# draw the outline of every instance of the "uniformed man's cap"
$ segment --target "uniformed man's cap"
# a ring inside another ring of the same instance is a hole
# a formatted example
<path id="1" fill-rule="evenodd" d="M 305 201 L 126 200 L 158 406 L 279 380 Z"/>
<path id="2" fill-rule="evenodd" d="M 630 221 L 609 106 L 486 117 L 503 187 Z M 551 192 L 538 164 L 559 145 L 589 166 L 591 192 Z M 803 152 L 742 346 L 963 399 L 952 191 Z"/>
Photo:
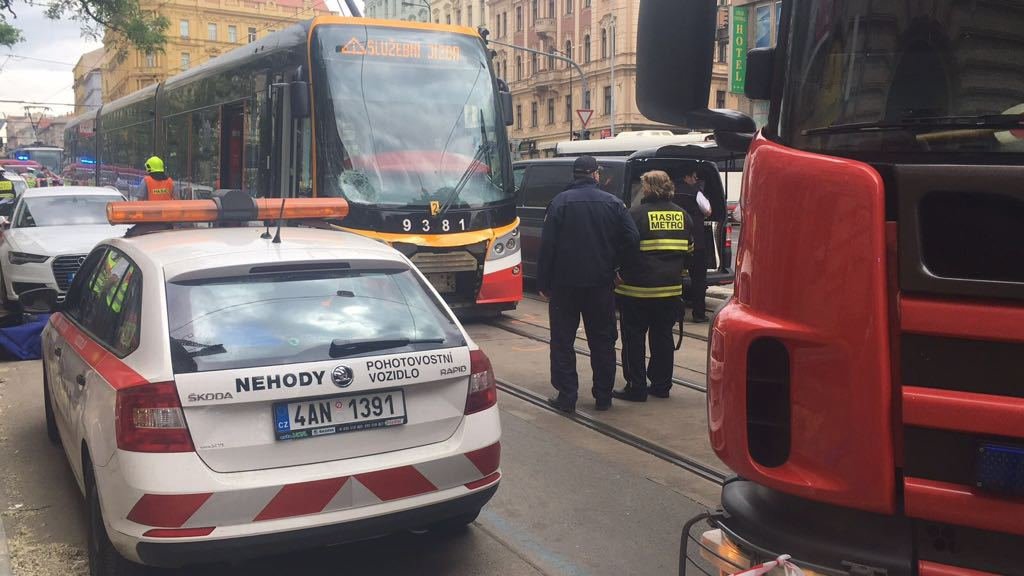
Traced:
<path id="1" fill-rule="evenodd" d="M 593 156 L 585 155 L 575 159 L 573 166 L 573 172 L 576 174 L 589 174 L 599 170 L 599 165 L 597 161 Z"/>

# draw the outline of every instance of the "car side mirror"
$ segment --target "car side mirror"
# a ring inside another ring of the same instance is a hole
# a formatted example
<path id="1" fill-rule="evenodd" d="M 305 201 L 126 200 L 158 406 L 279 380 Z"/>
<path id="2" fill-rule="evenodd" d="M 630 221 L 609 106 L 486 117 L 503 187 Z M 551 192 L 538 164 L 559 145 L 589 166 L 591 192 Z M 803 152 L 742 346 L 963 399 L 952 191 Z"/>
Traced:
<path id="1" fill-rule="evenodd" d="M 506 126 L 511 126 L 514 124 L 513 101 L 508 85 L 504 80 L 498 79 L 498 89 L 499 101 L 504 122 Z"/>
<path id="2" fill-rule="evenodd" d="M 22 309 L 26 312 L 33 314 L 46 314 L 60 311 L 62 304 L 58 302 L 57 292 L 50 288 L 38 288 L 21 293 L 19 298 Z"/>

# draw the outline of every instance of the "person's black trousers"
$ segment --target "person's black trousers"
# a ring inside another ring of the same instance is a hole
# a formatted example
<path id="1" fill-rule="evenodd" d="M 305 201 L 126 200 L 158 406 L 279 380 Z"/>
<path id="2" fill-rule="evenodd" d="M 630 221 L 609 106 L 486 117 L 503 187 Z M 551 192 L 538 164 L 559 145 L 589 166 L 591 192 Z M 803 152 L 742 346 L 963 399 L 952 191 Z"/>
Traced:
<path id="1" fill-rule="evenodd" d="M 582 316 L 591 356 L 591 365 L 594 377 L 592 395 L 599 401 L 610 401 L 616 375 L 615 346 L 617 335 L 615 312 L 615 299 L 612 286 L 602 287 L 570 288 L 554 288 L 550 294 L 549 313 L 551 328 L 550 362 L 552 384 L 559 394 L 559 401 L 568 407 L 574 407 L 577 401 L 579 387 L 574 346 L 579 323 Z"/>
<path id="2" fill-rule="evenodd" d="M 703 249 L 700 250 L 696 250 L 691 254 L 687 268 L 690 281 L 689 289 L 684 294 L 684 298 L 689 304 L 694 318 L 706 317 L 705 301 L 707 286 L 707 272 L 706 255 Z"/>
<path id="3" fill-rule="evenodd" d="M 677 297 L 647 299 L 627 297 L 619 297 L 622 339 L 622 362 L 624 375 L 627 382 L 626 392 L 637 398 L 646 398 L 649 381 L 651 390 L 657 393 L 668 393 L 671 388 L 674 364 L 674 337 L 672 329 L 679 319 L 681 303 Z M 651 353 L 650 361 L 646 360 L 646 346 L 649 342 Z"/>

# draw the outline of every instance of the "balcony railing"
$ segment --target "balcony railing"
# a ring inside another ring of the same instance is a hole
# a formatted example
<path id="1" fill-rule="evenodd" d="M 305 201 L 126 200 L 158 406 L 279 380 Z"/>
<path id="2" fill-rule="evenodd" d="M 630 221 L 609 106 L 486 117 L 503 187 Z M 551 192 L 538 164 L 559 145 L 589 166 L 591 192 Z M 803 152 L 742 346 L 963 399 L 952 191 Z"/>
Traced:
<path id="1" fill-rule="evenodd" d="M 555 18 L 551 17 L 547 18 L 539 18 L 534 21 L 534 31 L 541 35 L 552 35 L 556 33 L 556 23 Z"/>

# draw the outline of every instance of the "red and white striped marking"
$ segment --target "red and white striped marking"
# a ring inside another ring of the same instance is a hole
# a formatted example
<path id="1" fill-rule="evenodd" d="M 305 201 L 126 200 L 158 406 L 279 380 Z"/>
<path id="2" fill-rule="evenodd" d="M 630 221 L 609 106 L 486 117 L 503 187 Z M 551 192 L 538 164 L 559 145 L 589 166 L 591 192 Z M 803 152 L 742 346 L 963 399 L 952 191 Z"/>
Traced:
<path id="1" fill-rule="evenodd" d="M 215 493 L 163 495 L 145 494 L 139 499 L 126 518 L 141 525 L 163 528 L 203 528 L 232 525 L 331 512 L 367 506 L 463 486 L 471 490 L 490 484 L 499 479 L 500 442 L 481 449 L 411 466 L 404 466 L 359 474 L 276 486 Z"/>

